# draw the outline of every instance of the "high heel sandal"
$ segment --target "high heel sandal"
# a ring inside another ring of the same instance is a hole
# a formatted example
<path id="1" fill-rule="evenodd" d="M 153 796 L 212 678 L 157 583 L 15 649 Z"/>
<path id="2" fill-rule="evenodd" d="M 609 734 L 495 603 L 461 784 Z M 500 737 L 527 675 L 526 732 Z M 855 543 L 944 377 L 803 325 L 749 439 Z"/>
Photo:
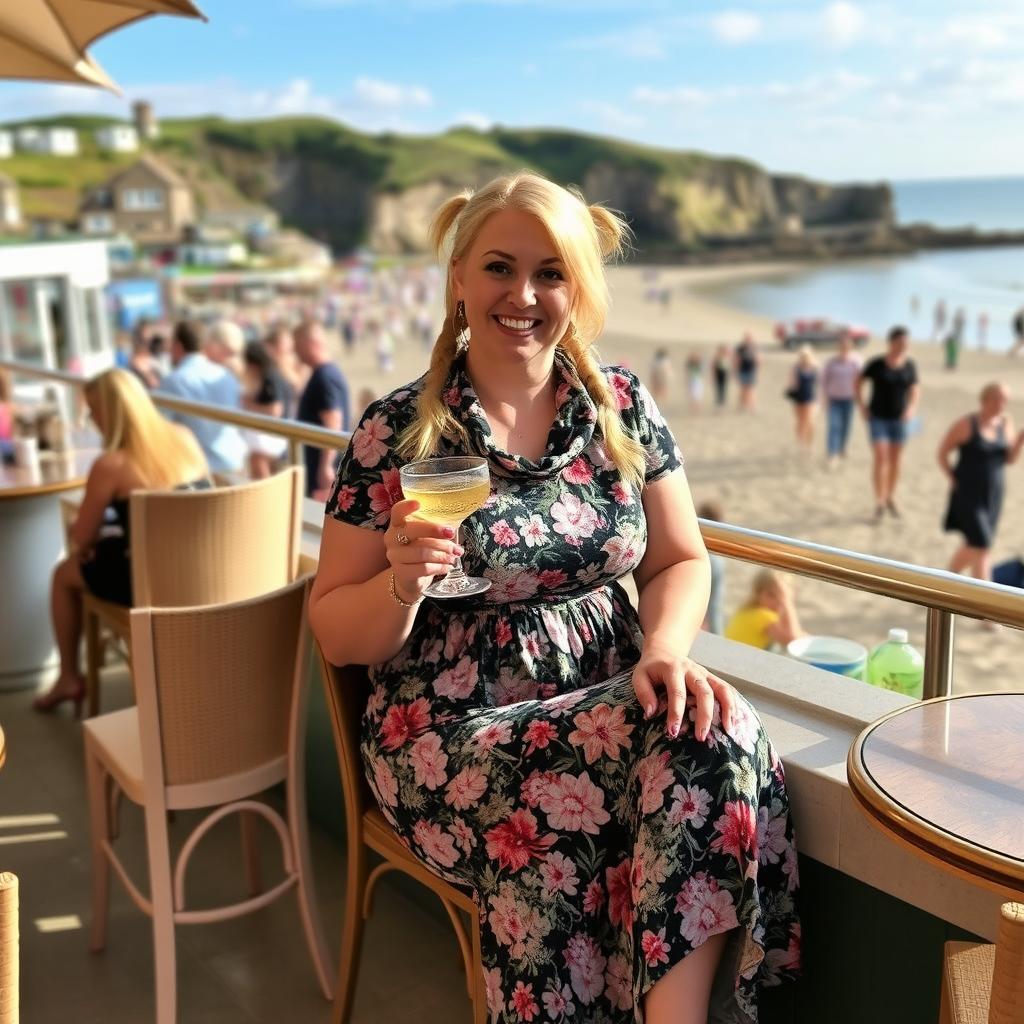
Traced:
<path id="1" fill-rule="evenodd" d="M 63 693 L 59 693 L 54 689 L 34 699 L 32 705 L 34 710 L 41 713 L 49 713 L 55 710 L 66 701 L 71 701 L 74 705 L 74 718 L 81 719 L 82 707 L 85 697 L 85 685 L 83 681 L 76 690 Z"/>

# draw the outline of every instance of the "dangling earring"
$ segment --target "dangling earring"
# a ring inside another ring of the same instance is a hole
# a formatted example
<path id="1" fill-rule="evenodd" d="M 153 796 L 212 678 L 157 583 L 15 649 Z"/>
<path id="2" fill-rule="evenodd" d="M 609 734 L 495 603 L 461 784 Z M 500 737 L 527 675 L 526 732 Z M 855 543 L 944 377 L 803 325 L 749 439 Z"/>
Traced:
<path id="1" fill-rule="evenodd" d="M 469 347 L 470 337 L 468 322 L 465 313 L 465 306 L 463 301 L 459 299 L 453 318 L 453 326 L 455 333 L 457 347 L 458 351 L 463 351 Z"/>

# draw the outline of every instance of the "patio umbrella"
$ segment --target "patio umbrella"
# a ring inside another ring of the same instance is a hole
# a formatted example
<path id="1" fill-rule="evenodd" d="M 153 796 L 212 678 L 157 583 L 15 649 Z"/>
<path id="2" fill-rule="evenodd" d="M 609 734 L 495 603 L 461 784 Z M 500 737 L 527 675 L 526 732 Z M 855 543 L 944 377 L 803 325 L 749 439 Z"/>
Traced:
<path id="1" fill-rule="evenodd" d="M 86 52 L 86 48 L 98 38 L 124 25 L 155 14 L 170 14 L 204 19 L 202 12 L 189 0 L 4 0 L 0 6 L 0 78 L 64 81 L 100 86 L 118 91 L 115 83 Z"/>

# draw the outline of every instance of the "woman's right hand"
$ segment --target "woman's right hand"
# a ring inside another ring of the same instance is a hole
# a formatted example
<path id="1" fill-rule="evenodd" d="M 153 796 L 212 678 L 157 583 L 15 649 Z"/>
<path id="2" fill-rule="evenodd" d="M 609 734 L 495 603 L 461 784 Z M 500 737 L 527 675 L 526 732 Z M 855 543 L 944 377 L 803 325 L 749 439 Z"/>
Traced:
<path id="1" fill-rule="evenodd" d="M 396 591 L 403 600 L 410 602 L 418 601 L 437 575 L 446 575 L 453 565 L 456 554 L 461 555 L 464 550 L 455 543 L 455 531 L 452 527 L 410 517 L 420 506 L 415 500 L 401 500 L 392 507 L 389 527 L 385 534 L 386 555 L 393 571 Z"/>

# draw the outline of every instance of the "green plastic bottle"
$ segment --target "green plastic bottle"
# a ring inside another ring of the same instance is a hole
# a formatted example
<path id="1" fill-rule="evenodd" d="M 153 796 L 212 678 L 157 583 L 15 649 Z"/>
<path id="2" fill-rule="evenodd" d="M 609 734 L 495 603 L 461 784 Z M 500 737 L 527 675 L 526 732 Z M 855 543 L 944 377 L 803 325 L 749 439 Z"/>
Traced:
<path id="1" fill-rule="evenodd" d="M 867 679 L 870 684 L 921 699 L 923 688 L 924 658 L 908 641 L 908 634 L 905 629 L 895 628 L 889 631 L 888 640 L 877 646 L 870 653 L 867 664 Z"/>

